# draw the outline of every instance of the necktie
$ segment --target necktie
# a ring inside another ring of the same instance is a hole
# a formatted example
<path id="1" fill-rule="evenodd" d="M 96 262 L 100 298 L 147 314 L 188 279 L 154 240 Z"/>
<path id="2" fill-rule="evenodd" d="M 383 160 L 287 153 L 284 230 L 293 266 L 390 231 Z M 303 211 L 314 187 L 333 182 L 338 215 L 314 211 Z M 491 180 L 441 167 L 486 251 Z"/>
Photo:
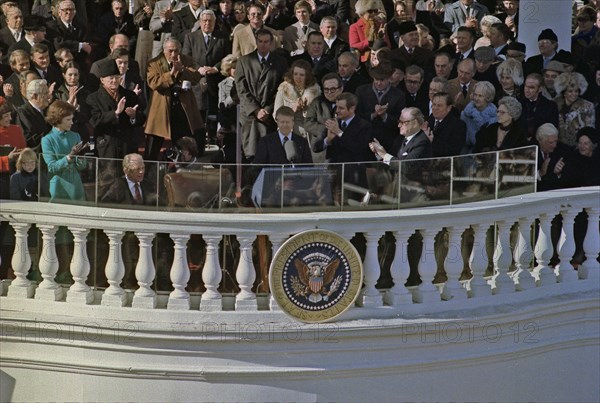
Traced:
<path id="1" fill-rule="evenodd" d="M 437 130 L 436 129 L 438 126 L 440 122 L 440 121 L 436 119 L 435 121 L 433 130 Z"/>
<path id="2" fill-rule="evenodd" d="M 20 32 L 18 31 L 17 30 L 14 34 L 15 41 L 18 42 L 20 39 Z"/>
<path id="3" fill-rule="evenodd" d="M 210 36 L 209 34 L 205 36 L 205 43 L 207 46 L 210 40 Z"/>
<path id="4" fill-rule="evenodd" d="M 466 18 L 469 18 L 470 16 L 471 9 L 468 5 L 466 8 Z"/>
<path id="5" fill-rule="evenodd" d="M 408 53 L 412 55 L 414 50 L 413 48 L 409 48 L 408 51 Z"/>
<path id="6" fill-rule="evenodd" d="M 134 196 L 136 205 L 137 204 L 141 204 L 142 202 L 142 197 L 140 189 L 139 183 L 136 182 L 134 186 L 135 195 Z"/>
<path id="7" fill-rule="evenodd" d="M 346 129 L 347 125 L 346 121 L 342 121 L 340 125 L 341 129 L 344 130 Z"/>
<path id="8" fill-rule="evenodd" d="M 47 73 L 46 71 L 42 71 L 41 74 L 41 78 L 45 80 L 47 77 Z"/>
<path id="9" fill-rule="evenodd" d="M 308 25 L 307 27 L 306 25 L 302 27 L 303 34 L 306 35 L 308 27 Z"/>
<path id="10" fill-rule="evenodd" d="M 379 101 L 382 97 L 384 92 L 383 91 L 378 91 L 377 93 Z"/>
<path id="11" fill-rule="evenodd" d="M 288 136 L 284 136 L 283 138 L 282 145 L 285 146 L 286 142 L 290 140 L 289 139 Z"/>
<path id="12" fill-rule="evenodd" d="M 462 87 L 462 93 L 464 97 L 467 97 L 468 90 L 467 85 L 463 84 Z"/>
<path id="13" fill-rule="evenodd" d="M 262 57 L 261 58 L 260 62 L 263 67 L 266 65 L 266 58 Z"/>
<path id="14" fill-rule="evenodd" d="M 398 157 L 401 158 L 402 158 L 402 156 L 403 152 L 406 147 L 407 143 L 407 139 L 405 137 L 402 143 L 401 147 L 399 151 Z"/>
<path id="15" fill-rule="evenodd" d="M 319 59 L 315 57 L 313 59 L 313 64 L 317 64 L 319 61 Z"/>
<path id="16" fill-rule="evenodd" d="M 459 61 L 462 61 L 464 58 L 464 56 L 462 52 L 459 56 Z"/>

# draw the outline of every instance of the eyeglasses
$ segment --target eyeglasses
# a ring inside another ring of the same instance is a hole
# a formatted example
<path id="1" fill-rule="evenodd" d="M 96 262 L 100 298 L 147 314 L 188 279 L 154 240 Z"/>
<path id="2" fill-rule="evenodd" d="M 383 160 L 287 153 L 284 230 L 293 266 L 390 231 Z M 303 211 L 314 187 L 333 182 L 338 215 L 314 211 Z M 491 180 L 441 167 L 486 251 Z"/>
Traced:
<path id="1" fill-rule="evenodd" d="M 404 126 L 408 125 L 411 121 L 415 120 L 415 118 L 412 118 L 412 119 L 404 121 L 400 120 L 399 121 L 399 126 Z"/>
<path id="2" fill-rule="evenodd" d="M 339 86 L 337 87 L 324 88 L 324 92 L 327 93 L 332 93 L 336 91 L 342 87 Z"/>
<path id="3" fill-rule="evenodd" d="M 249 13 L 251 14 L 247 14 L 251 17 L 258 17 L 262 16 L 262 13 Z"/>

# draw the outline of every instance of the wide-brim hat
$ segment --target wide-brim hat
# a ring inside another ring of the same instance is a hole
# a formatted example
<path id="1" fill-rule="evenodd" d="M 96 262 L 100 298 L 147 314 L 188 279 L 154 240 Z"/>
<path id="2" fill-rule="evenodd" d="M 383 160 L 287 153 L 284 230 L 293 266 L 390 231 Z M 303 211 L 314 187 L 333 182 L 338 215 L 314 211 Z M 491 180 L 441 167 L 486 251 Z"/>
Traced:
<path id="1" fill-rule="evenodd" d="M 105 59 L 98 62 L 98 69 L 100 78 L 117 75 L 120 75 L 120 73 L 116 63 L 113 59 Z"/>
<path id="2" fill-rule="evenodd" d="M 24 31 L 42 31 L 46 29 L 45 23 L 43 18 L 39 16 L 35 15 L 29 15 L 24 18 L 23 27 Z"/>
<path id="3" fill-rule="evenodd" d="M 399 24 L 399 34 L 401 35 L 408 34 L 406 33 L 417 31 L 417 29 L 416 24 L 412 21 L 403 21 L 403 22 Z"/>

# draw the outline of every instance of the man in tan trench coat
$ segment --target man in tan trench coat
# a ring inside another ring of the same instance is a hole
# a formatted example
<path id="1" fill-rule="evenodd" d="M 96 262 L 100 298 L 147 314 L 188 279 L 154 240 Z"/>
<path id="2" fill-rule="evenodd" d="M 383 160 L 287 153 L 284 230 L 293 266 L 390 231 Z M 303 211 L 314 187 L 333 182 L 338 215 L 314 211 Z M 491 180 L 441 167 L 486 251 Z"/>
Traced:
<path id="1" fill-rule="evenodd" d="M 182 137 L 189 136 L 195 138 L 200 153 L 204 152 L 205 139 L 204 124 L 200 115 L 191 86 L 198 84 L 201 78 L 200 74 L 193 66 L 193 61 L 191 57 L 181 54 L 181 44 L 175 38 L 168 38 L 163 45 L 163 53 L 151 60 L 148 65 L 147 72 L 147 80 L 149 88 L 152 92 L 148 114 L 149 118 L 146 123 L 145 130 L 147 136 L 145 160 L 157 160 L 164 139 L 170 139 L 174 145 Z"/>

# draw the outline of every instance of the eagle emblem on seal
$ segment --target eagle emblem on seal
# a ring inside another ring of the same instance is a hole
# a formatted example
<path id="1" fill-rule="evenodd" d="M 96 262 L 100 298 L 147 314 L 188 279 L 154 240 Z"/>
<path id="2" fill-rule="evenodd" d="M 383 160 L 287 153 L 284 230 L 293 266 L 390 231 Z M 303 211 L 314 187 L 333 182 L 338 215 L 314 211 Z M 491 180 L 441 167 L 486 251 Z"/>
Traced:
<path id="1" fill-rule="evenodd" d="M 291 284 L 294 292 L 298 297 L 303 296 L 313 303 L 317 303 L 323 300 L 328 301 L 329 297 L 338 289 L 343 279 L 342 275 L 335 277 L 336 271 L 340 263 L 340 259 L 336 259 L 328 263 L 315 261 L 307 264 L 299 258 L 295 258 L 294 263 L 299 275 L 291 277 Z"/>

